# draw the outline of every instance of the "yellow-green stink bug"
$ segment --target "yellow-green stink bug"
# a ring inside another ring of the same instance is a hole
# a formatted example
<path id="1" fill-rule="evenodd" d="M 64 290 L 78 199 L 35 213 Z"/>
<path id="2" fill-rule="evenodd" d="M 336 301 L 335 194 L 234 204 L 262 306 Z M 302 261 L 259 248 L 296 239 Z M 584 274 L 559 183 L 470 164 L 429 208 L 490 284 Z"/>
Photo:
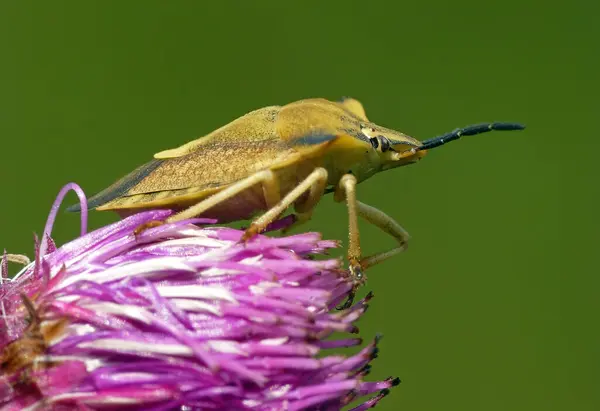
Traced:
<path id="1" fill-rule="evenodd" d="M 356 184 L 379 172 L 417 162 L 431 149 L 466 135 L 473 135 L 495 130 L 521 130 L 523 126 L 511 123 L 493 123 L 470 126 L 421 142 L 400 132 L 378 126 L 368 120 L 363 107 L 356 99 L 347 98 L 337 102 L 320 99 L 308 99 L 281 106 L 269 106 L 249 113 L 205 136 L 176 148 L 158 153 L 153 159 L 90 199 L 89 207 L 99 210 L 113 210 L 124 216 L 146 209 L 165 208 L 178 211 L 165 221 L 172 222 L 199 216 L 218 219 L 221 223 L 252 218 L 257 212 L 265 212 L 252 222 L 242 239 L 247 240 L 262 231 L 291 205 L 295 207 L 296 225 L 310 219 L 315 206 L 323 195 L 333 192 L 335 201 L 346 201 L 349 215 L 349 242 L 347 254 L 350 272 L 357 285 L 364 281 L 364 270 L 404 250 L 409 236 L 402 227 L 382 211 L 358 201 L 356 197 Z M 359 215 L 395 238 L 399 244 L 393 248 L 364 258 L 361 253 L 357 220 Z M 72 206 L 70 211 L 79 211 L 78 206 Z"/>

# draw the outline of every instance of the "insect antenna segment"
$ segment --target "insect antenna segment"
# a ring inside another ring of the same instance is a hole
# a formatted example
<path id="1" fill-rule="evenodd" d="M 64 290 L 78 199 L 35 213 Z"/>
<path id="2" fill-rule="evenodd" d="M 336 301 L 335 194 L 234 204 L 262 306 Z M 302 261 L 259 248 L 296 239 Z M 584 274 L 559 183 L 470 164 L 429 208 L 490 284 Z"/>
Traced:
<path id="1" fill-rule="evenodd" d="M 463 136 L 475 135 L 493 131 L 508 131 L 521 130 L 525 129 L 525 126 L 517 123 L 485 123 L 481 124 L 471 125 L 463 128 L 455 129 L 454 131 L 423 141 L 423 145 L 417 148 L 416 151 L 427 150 L 443 145 L 451 141 L 457 140 Z"/>

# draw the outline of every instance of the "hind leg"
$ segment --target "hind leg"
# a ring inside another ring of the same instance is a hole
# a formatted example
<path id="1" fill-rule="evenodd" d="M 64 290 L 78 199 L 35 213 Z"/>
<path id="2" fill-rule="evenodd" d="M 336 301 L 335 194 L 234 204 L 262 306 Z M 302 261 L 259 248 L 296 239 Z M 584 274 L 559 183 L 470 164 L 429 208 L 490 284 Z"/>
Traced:
<path id="1" fill-rule="evenodd" d="M 163 221 L 151 221 L 141 225 L 135 229 L 134 233 L 136 236 L 147 229 L 169 223 L 180 221 L 199 216 L 208 210 L 246 190 L 258 184 L 262 184 L 264 198 L 268 207 L 271 208 L 277 204 L 281 200 L 278 180 L 272 170 L 265 170 L 256 173 L 244 179 L 232 184 L 215 194 L 184 210 L 176 214 L 169 217 Z"/>

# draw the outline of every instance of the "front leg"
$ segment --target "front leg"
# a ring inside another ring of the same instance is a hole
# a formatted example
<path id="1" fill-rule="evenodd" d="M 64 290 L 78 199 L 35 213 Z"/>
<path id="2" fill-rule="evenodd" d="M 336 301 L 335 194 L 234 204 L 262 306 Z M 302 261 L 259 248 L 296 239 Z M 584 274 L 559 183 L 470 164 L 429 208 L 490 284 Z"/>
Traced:
<path id="1" fill-rule="evenodd" d="M 358 214 L 358 209 L 356 197 L 356 190 L 357 180 L 355 176 L 351 174 L 345 174 L 340 180 L 334 194 L 334 200 L 340 202 L 345 198 L 347 206 L 349 221 L 349 241 L 347 253 L 347 257 L 349 264 L 349 271 L 354 284 L 346 302 L 337 309 L 344 309 L 348 308 L 352 305 L 356 291 L 361 284 L 365 281 L 363 270 L 360 263 L 361 253 L 360 241 L 357 218 Z"/>
<path id="2" fill-rule="evenodd" d="M 341 308 L 347 308 L 351 305 L 356 289 L 367 280 L 363 273 L 364 270 L 385 260 L 405 250 L 410 237 L 406 231 L 394 220 L 386 214 L 378 209 L 356 200 L 356 188 L 357 182 L 356 177 L 350 174 L 346 174 L 341 178 L 334 195 L 334 200 L 339 202 L 345 199 L 347 204 L 349 220 L 349 234 L 348 257 L 350 274 L 355 285 L 350 295 L 348 300 Z M 360 216 L 383 231 L 389 234 L 398 241 L 398 246 L 386 251 L 376 253 L 370 256 L 363 258 L 361 253 L 360 240 L 358 225 L 358 216 Z"/>
<path id="3" fill-rule="evenodd" d="M 407 247 L 410 237 L 407 231 L 398 224 L 394 219 L 375 207 L 370 206 L 361 202 L 357 201 L 357 209 L 360 216 L 383 231 L 392 236 L 398 242 L 397 246 L 386 251 L 376 253 L 368 257 L 365 257 L 360 260 L 360 265 L 363 270 L 375 265 L 391 257 L 404 251 Z"/>
<path id="4" fill-rule="evenodd" d="M 362 282 L 363 278 L 361 263 L 361 251 L 360 240 L 357 217 L 358 217 L 358 203 L 356 197 L 356 190 L 357 180 L 355 176 L 351 174 L 346 174 L 341 178 L 334 194 L 334 200 L 339 202 L 345 199 L 347 207 L 349 220 L 349 241 L 347 253 L 347 257 L 349 264 L 349 270 L 355 282 Z"/>

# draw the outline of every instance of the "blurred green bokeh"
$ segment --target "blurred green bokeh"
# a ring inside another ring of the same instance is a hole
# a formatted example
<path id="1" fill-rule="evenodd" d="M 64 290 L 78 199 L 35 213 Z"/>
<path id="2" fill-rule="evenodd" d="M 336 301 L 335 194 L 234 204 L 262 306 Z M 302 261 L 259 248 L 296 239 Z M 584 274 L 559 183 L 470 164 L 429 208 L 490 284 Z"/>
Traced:
<path id="1" fill-rule="evenodd" d="M 420 164 L 380 175 L 359 186 L 359 198 L 390 213 L 414 236 L 408 252 L 369 271 L 368 289 L 377 296 L 360 328 L 366 339 L 381 331 L 385 335 L 372 377 L 400 376 L 403 381 L 381 405 L 380 410 L 600 410 L 598 304 L 599 277 L 594 255 L 598 225 L 598 136 L 597 125 L 599 85 L 597 2 L 574 0 L 560 6 L 533 0 L 402 2 L 303 1 L 195 1 L 162 1 L 0 2 L 0 123 L 2 200 L 0 204 L 0 248 L 33 255 L 32 232 L 41 233 L 51 203 L 62 185 L 75 180 L 91 195 L 160 151 L 196 138 L 255 108 L 311 97 L 337 98 L 348 95 L 362 100 L 372 121 L 423 139 L 472 123 L 487 121 L 519 121 L 528 125 L 526 132 L 489 134 L 462 140 L 430 153 Z M 327 238 L 346 239 L 346 209 L 326 198 L 308 228 L 322 231 Z M 60 244 L 78 234 L 78 216 L 60 213 L 53 234 Z M 363 246 L 368 253 L 393 245 L 393 240 L 362 223 Z M 91 213 L 92 229 L 116 219 L 113 214 Z"/>

